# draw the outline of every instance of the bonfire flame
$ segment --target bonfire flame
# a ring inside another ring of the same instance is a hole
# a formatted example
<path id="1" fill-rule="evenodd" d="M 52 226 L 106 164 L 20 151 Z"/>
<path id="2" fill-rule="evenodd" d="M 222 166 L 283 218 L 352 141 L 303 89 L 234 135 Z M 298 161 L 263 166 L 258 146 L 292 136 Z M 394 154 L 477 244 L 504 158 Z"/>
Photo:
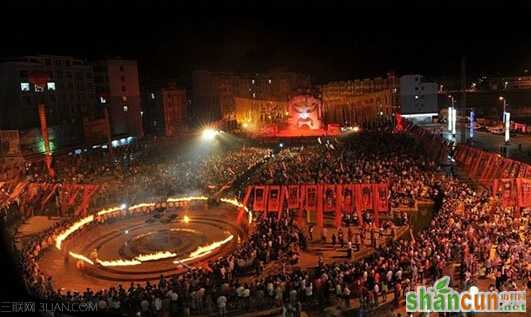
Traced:
<path id="1" fill-rule="evenodd" d="M 161 259 L 169 258 L 177 256 L 177 254 L 167 251 L 160 251 L 155 253 L 149 254 L 140 255 L 136 257 L 135 258 L 135 259 L 141 262 L 158 260 Z"/>
<path id="2" fill-rule="evenodd" d="M 104 261 L 96 258 L 96 262 L 103 266 L 121 266 L 138 265 L 146 261 L 150 261 L 168 258 L 177 256 L 176 254 L 168 251 L 162 251 L 151 254 L 140 255 L 130 260 L 123 260 L 123 259 Z M 94 215 L 90 215 L 74 223 L 56 237 L 55 244 L 56 248 L 60 250 L 63 242 L 72 234 L 84 226 L 94 221 Z M 215 242 L 209 245 L 198 248 L 190 254 L 188 258 L 173 263 L 193 260 L 208 254 L 234 238 L 232 234 L 223 240 Z M 249 215 L 249 222 L 252 222 L 252 214 L 248 208 L 235 199 L 221 198 L 221 201 L 244 209 Z M 207 196 L 188 196 L 190 197 L 170 198 L 166 202 L 194 201 L 195 200 L 208 200 Z M 120 206 L 100 210 L 95 215 L 100 216 L 123 210 Z M 69 251 L 69 255 L 77 259 L 93 265 L 93 261 L 82 255 Z M 142 203 L 130 207 L 129 210 L 133 210 L 144 207 L 153 207 L 156 203 Z M 188 223 L 191 219 L 187 216 L 184 216 L 183 222 Z"/>
<path id="3" fill-rule="evenodd" d="M 78 254 L 75 253 L 70 251 L 69 254 L 72 257 L 85 262 L 90 264 L 93 265 L 94 263 L 93 261 L 82 255 Z"/>
<path id="4" fill-rule="evenodd" d="M 69 235 L 81 228 L 83 226 L 93 221 L 95 216 L 91 215 L 89 216 L 84 218 L 76 222 L 63 232 L 57 236 L 55 245 L 57 249 L 61 249 L 62 242 L 67 239 Z"/>
<path id="5" fill-rule="evenodd" d="M 232 240 L 234 237 L 232 234 L 225 239 L 220 241 L 214 242 L 206 246 L 202 246 L 198 247 L 195 251 L 191 252 L 187 258 L 175 261 L 173 262 L 180 265 L 180 262 L 185 262 L 193 260 L 204 256 L 211 253 L 212 252 L 216 249 L 220 247 L 224 244 Z"/>
<path id="6" fill-rule="evenodd" d="M 130 260 L 126 260 L 122 259 L 105 261 L 99 259 L 95 260 L 101 265 L 106 267 L 115 266 L 129 266 L 138 265 L 143 263 L 134 259 Z"/>

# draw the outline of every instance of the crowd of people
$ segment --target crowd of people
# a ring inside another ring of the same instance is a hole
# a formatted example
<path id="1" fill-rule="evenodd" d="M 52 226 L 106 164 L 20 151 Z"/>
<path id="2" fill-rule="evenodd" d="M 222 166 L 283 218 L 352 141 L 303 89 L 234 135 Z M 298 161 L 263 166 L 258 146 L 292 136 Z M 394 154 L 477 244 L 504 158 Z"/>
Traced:
<path id="1" fill-rule="evenodd" d="M 441 172 L 437 165 L 421 154 L 415 141 L 403 135 L 367 133 L 348 140 L 311 146 L 293 147 L 283 150 L 267 161 L 251 179 L 252 184 L 257 182 L 281 184 L 316 183 L 390 182 L 391 202 L 396 206 L 410 205 L 413 200 L 424 198 L 439 199 L 429 226 L 409 239 L 393 241 L 387 245 L 376 247 L 371 255 L 355 261 L 319 261 L 313 268 L 302 270 L 297 268 L 298 257 L 303 256 L 307 237 L 288 214 L 282 217 L 261 215 L 248 239 L 231 254 L 211 262 L 207 268 L 193 268 L 184 273 L 161 279 L 156 283 L 121 285 L 105 290 L 93 290 L 61 293 L 38 267 L 38 258 L 62 228 L 61 224 L 36 238 L 20 256 L 29 288 L 47 299 L 71 302 L 87 301 L 97 303 L 99 310 L 120 313 L 137 313 L 141 316 L 167 316 L 173 312 L 196 313 L 218 312 L 223 317 L 228 310 L 246 311 L 281 306 L 286 316 L 297 316 L 304 307 L 323 307 L 334 302 L 349 308 L 352 299 L 357 299 L 362 308 L 369 309 L 391 298 L 397 306 L 408 290 L 412 290 L 418 285 L 430 285 L 443 275 L 451 275 L 453 286 L 459 289 L 468 288 L 482 278 L 489 278 L 492 282 L 491 289 L 510 290 L 530 288 L 531 279 L 530 261 L 531 240 L 529 215 L 525 210 L 520 218 L 513 218 L 512 213 L 502 209 L 496 197 L 491 197 L 489 190 L 476 189 L 454 177 Z M 263 150 L 246 149 L 249 153 L 222 156 L 225 163 L 210 163 L 218 169 L 216 178 L 224 181 L 237 170 L 248 168 L 252 162 L 249 157 L 259 158 L 270 153 Z M 280 262 L 281 267 L 274 270 L 266 269 Z M 163 185 L 156 190 L 167 190 L 168 182 Z M 231 160 L 241 161 L 236 165 L 229 164 Z M 160 171 L 156 165 L 150 171 Z M 456 265 L 457 271 L 450 270 Z"/>
<path id="2" fill-rule="evenodd" d="M 401 135 L 385 133 L 370 133 L 361 138 L 356 138 L 334 142 L 327 141 L 305 146 L 286 148 L 274 157 L 254 178 L 253 182 L 263 184 L 311 184 L 322 183 L 331 184 L 374 183 L 387 182 L 391 187 L 391 203 L 392 207 L 405 206 L 412 206 L 416 199 L 425 198 L 432 199 L 433 195 L 432 185 L 436 174 L 441 171 L 434 162 L 419 154 L 421 150 L 413 138 L 405 138 Z"/>
<path id="3" fill-rule="evenodd" d="M 163 149 L 153 144 L 145 143 L 134 143 L 113 150 L 113 160 L 109 159 L 106 151 L 98 149 L 85 152 L 61 156 L 54 159 L 53 167 L 56 172 L 54 177 L 49 175 L 47 167 L 43 162 L 26 164 L 26 168 L 22 179 L 27 181 L 41 183 L 80 184 L 95 184 L 101 186 L 91 200 L 91 208 L 104 207 L 117 202 L 126 202 L 132 204 L 156 197 L 165 197 L 218 190 L 238 177 L 270 155 L 271 151 L 267 148 L 261 147 L 239 147 L 235 149 L 221 149 L 184 155 L 169 156 Z"/>

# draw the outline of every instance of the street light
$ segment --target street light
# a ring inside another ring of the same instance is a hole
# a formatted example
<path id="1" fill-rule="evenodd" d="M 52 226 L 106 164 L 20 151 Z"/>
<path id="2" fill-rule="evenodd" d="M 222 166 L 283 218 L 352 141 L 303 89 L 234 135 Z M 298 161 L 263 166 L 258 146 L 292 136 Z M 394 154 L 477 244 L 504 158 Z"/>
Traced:
<path id="1" fill-rule="evenodd" d="M 510 140 L 510 113 L 506 111 L 507 105 L 506 98 L 500 95 L 499 100 L 503 102 L 503 120 L 505 133 L 504 137 L 505 141 L 505 143 L 508 143 Z"/>
<path id="2" fill-rule="evenodd" d="M 456 110 L 454 104 L 455 100 L 453 96 L 452 95 L 448 95 L 448 99 L 449 98 L 451 102 L 451 106 L 448 109 L 448 129 L 451 134 L 455 136 L 456 132 Z"/>
<path id="3" fill-rule="evenodd" d="M 499 100 L 503 102 L 503 111 L 502 118 L 503 122 L 505 122 L 505 118 L 506 106 L 506 100 L 502 95 L 501 97 L 500 95 Z"/>

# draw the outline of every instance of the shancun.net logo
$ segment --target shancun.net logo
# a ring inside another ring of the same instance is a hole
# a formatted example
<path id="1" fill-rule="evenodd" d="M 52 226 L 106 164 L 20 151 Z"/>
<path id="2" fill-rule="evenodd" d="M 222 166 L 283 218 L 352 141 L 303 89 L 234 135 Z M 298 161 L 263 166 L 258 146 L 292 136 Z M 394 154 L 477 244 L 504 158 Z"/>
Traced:
<path id="1" fill-rule="evenodd" d="M 436 281 L 433 287 L 418 286 L 415 292 L 410 291 L 406 293 L 406 311 L 409 312 L 526 312 L 526 291 L 483 292 L 474 287 L 462 292 L 457 292 L 449 286 L 450 279 L 447 275 Z"/>

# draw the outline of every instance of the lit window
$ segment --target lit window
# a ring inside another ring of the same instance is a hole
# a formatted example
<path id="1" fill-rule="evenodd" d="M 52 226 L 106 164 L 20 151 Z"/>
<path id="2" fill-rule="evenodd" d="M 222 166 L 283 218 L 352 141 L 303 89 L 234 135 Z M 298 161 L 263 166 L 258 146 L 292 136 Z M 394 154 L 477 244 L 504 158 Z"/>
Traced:
<path id="1" fill-rule="evenodd" d="M 269 78 L 268 83 L 271 84 L 272 82 L 271 78 L 270 80 Z"/>
<path id="2" fill-rule="evenodd" d="M 126 112 L 128 111 L 128 106 L 126 105 L 123 106 L 123 111 Z"/>
<path id="3" fill-rule="evenodd" d="M 155 99 L 155 94 L 153 93 L 151 93 L 151 99 Z"/>
<path id="4" fill-rule="evenodd" d="M 44 91 L 44 87 L 39 85 L 35 85 L 35 92 L 42 92 Z"/>
<path id="5" fill-rule="evenodd" d="M 256 96 L 255 92 L 254 94 L 253 92 L 253 98 L 257 97 Z"/>
<path id="6" fill-rule="evenodd" d="M 106 103 L 106 99 L 104 97 L 100 96 L 100 103 L 105 104 Z"/>
<path id="7" fill-rule="evenodd" d="M 47 85 L 47 89 L 50 90 L 55 91 L 56 89 L 56 87 L 55 82 L 48 82 Z"/>
<path id="8" fill-rule="evenodd" d="M 254 79 L 250 82 L 254 85 L 255 84 L 255 80 Z"/>
<path id="9" fill-rule="evenodd" d="M 420 97 L 417 95 L 415 95 L 415 99 L 418 99 Z"/>
<path id="10" fill-rule="evenodd" d="M 30 84 L 26 82 L 23 82 L 19 85 L 21 85 L 21 91 L 30 91 Z"/>
<path id="11" fill-rule="evenodd" d="M 144 112 L 142 111 L 141 110 L 140 115 L 143 116 Z"/>
<path id="12" fill-rule="evenodd" d="M 125 101 L 123 102 L 127 101 L 127 96 L 122 96 L 122 101 Z"/>

